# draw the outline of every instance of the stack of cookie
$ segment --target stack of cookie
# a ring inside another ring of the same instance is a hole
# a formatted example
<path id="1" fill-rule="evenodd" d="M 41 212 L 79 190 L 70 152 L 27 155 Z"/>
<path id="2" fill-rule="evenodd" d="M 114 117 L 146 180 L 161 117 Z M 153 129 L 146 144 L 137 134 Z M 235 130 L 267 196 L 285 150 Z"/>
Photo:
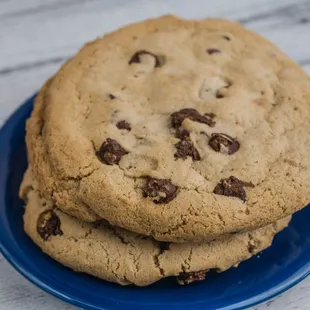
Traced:
<path id="1" fill-rule="evenodd" d="M 310 200 L 310 161 L 306 159 L 310 149 L 310 81 L 301 69 L 273 45 L 256 34 L 246 30 L 239 24 L 222 20 L 186 21 L 170 15 L 128 26 L 88 44 L 62 67 L 42 88 L 36 99 L 33 112 L 27 123 L 27 145 L 29 165 L 19 192 L 26 203 L 24 220 L 26 232 L 43 251 L 61 263 L 79 272 L 85 272 L 103 279 L 121 284 L 148 285 L 164 277 L 175 276 L 181 285 L 204 279 L 208 269 L 223 271 L 238 264 L 271 245 L 274 236 L 289 224 L 291 214 L 305 207 Z"/>

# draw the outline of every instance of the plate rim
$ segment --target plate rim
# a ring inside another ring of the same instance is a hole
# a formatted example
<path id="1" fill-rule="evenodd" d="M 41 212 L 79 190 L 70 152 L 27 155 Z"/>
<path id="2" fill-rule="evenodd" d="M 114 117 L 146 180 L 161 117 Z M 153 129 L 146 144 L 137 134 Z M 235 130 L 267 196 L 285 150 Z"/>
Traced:
<path id="1" fill-rule="evenodd" d="M 110 309 L 109 304 L 109 300 L 106 300 L 106 305 L 98 307 L 66 292 L 48 285 L 37 276 L 27 269 L 27 264 L 24 263 L 22 258 L 15 256 L 11 247 L 5 244 L 5 234 L 0 234 L 0 252 L 10 265 L 19 273 L 31 283 L 46 292 L 66 302 L 75 306 L 91 310 L 106 310 Z M 309 261 L 301 267 L 297 269 L 287 278 L 270 289 L 265 291 L 260 294 L 247 298 L 240 302 L 235 303 L 231 305 L 220 308 L 217 310 L 240 310 L 248 308 L 264 302 L 275 297 L 280 294 L 288 290 L 306 278 L 310 273 L 310 257 Z M 23 116 L 28 107 L 34 100 L 37 94 L 37 93 L 30 97 L 14 110 L 4 122 L 0 129 L 0 146 L 5 145 L 10 135 L 10 131 L 9 130 L 11 125 L 16 125 L 19 116 Z M 0 150 L 0 155 L 8 152 L 2 148 Z M 3 225 L 0 225 L 0 231 L 3 230 Z M 203 309 L 205 304 L 200 304 Z M 0 193 L 2 191 L 0 182 Z M 0 175 L 0 180 L 4 177 Z M 0 171 L 4 171 L 1 168 Z"/>

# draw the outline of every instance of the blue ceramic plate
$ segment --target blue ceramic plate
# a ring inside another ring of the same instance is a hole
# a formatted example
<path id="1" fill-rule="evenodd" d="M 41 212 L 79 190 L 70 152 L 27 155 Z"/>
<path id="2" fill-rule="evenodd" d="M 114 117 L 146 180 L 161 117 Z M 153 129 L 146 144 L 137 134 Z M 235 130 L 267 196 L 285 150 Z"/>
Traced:
<path id="1" fill-rule="evenodd" d="M 87 275 L 76 273 L 54 261 L 40 251 L 25 234 L 23 230 L 23 203 L 18 197 L 18 188 L 27 165 L 25 145 L 25 120 L 29 117 L 33 104 L 32 97 L 14 113 L 1 130 L 0 135 L 0 250 L 10 263 L 29 280 L 44 290 L 68 302 L 87 309 L 132 309 L 136 310 L 147 309 L 187 309 L 242 309 L 266 300 L 286 290 L 307 276 L 310 270 L 310 228 L 309 224 L 310 208 L 307 208 L 295 215 L 289 227 L 279 234 L 275 239 L 272 247 L 261 254 L 222 274 L 210 273 L 205 281 L 187 286 L 181 287 L 172 279 L 165 279 L 147 288 L 123 287 L 103 281 Z"/>

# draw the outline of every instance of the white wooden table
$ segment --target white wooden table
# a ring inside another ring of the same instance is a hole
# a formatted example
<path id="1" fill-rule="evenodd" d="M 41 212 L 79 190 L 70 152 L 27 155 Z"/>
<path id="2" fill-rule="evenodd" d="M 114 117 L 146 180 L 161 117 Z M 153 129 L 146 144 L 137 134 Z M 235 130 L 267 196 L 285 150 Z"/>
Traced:
<path id="1" fill-rule="evenodd" d="M 278 45 L 283 50 L 310 73 L 310 0 L 216 0 L 212 1 L 204 0 L 0 0 L 0 126 L 15 108 L 36 91 L 48 77 L 56 71 L 59 67 L 70 55 L 74 54 L 83 43 L 125 24 L 131 22 L 149 17 L 170 13 L 190 18 L 222 17 L 240 21 L 250 28 L 262 34 Z M 28 310 L 77 309 L 58 300 L 30 284 L 7 263 L 0 254 L 0 310 Z M 310 277 L 276 299 L 255 307 L 250 310 L 306 310 L 310 309 Z"/>

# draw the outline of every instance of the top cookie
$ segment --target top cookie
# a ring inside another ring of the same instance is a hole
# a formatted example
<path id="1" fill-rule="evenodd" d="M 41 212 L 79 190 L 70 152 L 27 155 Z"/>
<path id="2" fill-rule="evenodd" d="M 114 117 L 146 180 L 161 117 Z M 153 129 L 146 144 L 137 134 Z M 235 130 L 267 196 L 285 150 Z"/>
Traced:
<path id="1" fill-rule="evenodd" d="M 304 207 L 310 199 L 308 188 L 310 184 L 310 161 L 307 156 L 310 150 L 310 126 L 309 122 L 310 82 L 305 73 L 293 62 L 268 41 L 245 29 L 239 24 L 223 20 L 185 21 L 170 15 L 128 26 L 86 45 L 77 55 L 65 64 L 40 92 L 31 117 L 27 124 L 27 143 L 30 163 L 39 183 L 41 194 L 67 213 L 88 221 L 94 221 L 101 217 L 114 224 L 139 233 L 152 236 L 158 240 L 175 242 L 207 240 L 226 233 L 247 230 L 269 224 Z"/>

